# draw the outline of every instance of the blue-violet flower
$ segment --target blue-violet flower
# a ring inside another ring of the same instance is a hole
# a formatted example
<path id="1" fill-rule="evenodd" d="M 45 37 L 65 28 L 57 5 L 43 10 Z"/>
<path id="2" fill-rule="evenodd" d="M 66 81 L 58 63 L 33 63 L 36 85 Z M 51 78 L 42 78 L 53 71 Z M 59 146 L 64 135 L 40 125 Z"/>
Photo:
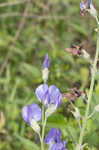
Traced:
<path id="1" fill-rule="evenodd" d="M 35 92 L 38 99 L 38 100 L 42 102 L 42 104 L 46 104 L 48 108 L 49 107 L 50 107 L 51 104 L 54 104 L 55 106 L 55 108 L 57 108 L 61 105 L 62 101 L 62 95 L 60 91 L 56 86 L 52 85 L 48 88 L 48 85 L 46 84 L 41 84 L 41 85 L 37 87 L 36 92 Z"/>
<path id="2" fill-rule="evenodd" d="M 48 145 L 51 145 L 53 143 L 60 143 L 61 141 L 61 133 L 60 129 L 52 128 L 48 133 L 48 134 L 45 139 L 45 143 Z"/>
<path id="3" fill-rule="evenodd" d="M 96 19 L 99 24 L 97 17 L 97 13 L 96 8 L 95 10 L 93 3 L 92 5 L 92 0 L 87 0 L 85 3 L 81 1 L 80 4 L 81 13 L 83 16 L 87 13 L 85 12 L 89 12 L 95 19 L 96 17 Z"/>
<path id="4" fill-rule="evenodd" d="M 90 11 L 90 7 L 92 4 L 92 0 L 88 0 L 84 3 L 83 1 L 80 2 L 80 6 L 81 14 L 84 16 L 86 13 L 86 11 L 87 13 L 89 9 Z"/>
<path id="5" fill-rule="evenodd" d="M 66 146 L 66 141 L 62 141 L 62 137 L 60 129 L 52 128 L 48 133 L 48 134 L 45 138 L 45 142 L 49 147 L 50 145 L 50 150 L 68 150 L 64 147 Z"/>
<path id="6" fill-rule="evenodd" d="M 32 126 L 32 120 L 35 120 L 37 122 L 41 120 L 41 118 L 42 114 L 41 109 L 37 104 L 33 103 L 27 106 L 24 106 L 22 109 L 22 116 L 25 121 L 31 126 Z"/>

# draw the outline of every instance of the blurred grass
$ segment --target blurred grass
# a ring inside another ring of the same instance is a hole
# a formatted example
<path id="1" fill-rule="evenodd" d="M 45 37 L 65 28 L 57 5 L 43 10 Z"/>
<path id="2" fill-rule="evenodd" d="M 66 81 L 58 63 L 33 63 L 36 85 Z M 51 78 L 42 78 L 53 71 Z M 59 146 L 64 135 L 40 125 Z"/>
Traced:
<path id="1" fill-rule="evenodd" d="M 52 0 L 48 1 L 42 0 L 32 1 L 28 13 L 25 19 L 25 23 L 12 51 L 11 51 L 9 59 L 3 72 L 0 77 L 0 110 L 4 115 L 5 123 L 1 129 L 0 127 L 0 150 L 11 150 L 13 149 L 18 150 L 39 149 L 39 140 L 36 134 L 32 130 L 23 120 L 21 116 L 21 110 L 23 105 L 27 105 L 34 101 L 36 103 L 35 89 L 38 85 L 42 83 L 41 72 L 42 67 L 42 63 L 46 53 L 48 53 L 51 61 L 50 74 L 48 84 L 54 84 L 60 88 L 61 92 L 66 92 L 68 88 L 71 88 L 76 86 L 82 89 L 88 88 L 90 79 L 89 64 L 82 59 L 81 58 L 73 57 L 64 50 L 65 48 L 70 47 L 71 43 L 73 42 L 77 44 L 83 44 L 85 49 L 87 49 L 93 59 L 95 50 L 95 46 L 96 34 L 92 31 L 96 26 L 95 21 L 87 14 L 85 18 L 80 16 L 79 1 L 73 0 Z M 9 51 L 12 44 L 20 22 L 23 16 L 23 12 L 27 4 L 25 1 L 24 3 L 10 6 L 0 7 L 0 69 Z M 60 109 L 58 115 L 54 115 L 48 120 L 47 132 L 50 127 L 61 127 L 64 136 L 63 138 L 67 140 L 67 146 L 69 150 L 74 150 L 79 137 L 79 131 L 77 121 L 73 118 L 72 114 L 66 115 L 67 108 L 65 103 Z M 87 149 L 90 150 L 99 149 L 99 140 L 97 140 L 99 136 L 99 120 L 97 114 L 94 119 L 93 117 L 91 122 L 89 119 L 87 133 L 85 139 L 89 144 Z M 93 102 L 91 112 L 93 108 L 98 103 L 99 93 L 99 79 L 97 73 L 97 77 L 96 90 L 93 96 Z M 82 114 L 84 114 L 85 106 L 82 102 L 82 100 L 78 100 L 77 103 L 78 107 L 81 108 Z M 8 4 L 16 2 L 15 0 L 0 0 L 0 5 L 7 2 Z M 95 6 L 99 12 L 99 1 L 95 1 Z M 59 119 L 61 117 L 61 125 Z"/>

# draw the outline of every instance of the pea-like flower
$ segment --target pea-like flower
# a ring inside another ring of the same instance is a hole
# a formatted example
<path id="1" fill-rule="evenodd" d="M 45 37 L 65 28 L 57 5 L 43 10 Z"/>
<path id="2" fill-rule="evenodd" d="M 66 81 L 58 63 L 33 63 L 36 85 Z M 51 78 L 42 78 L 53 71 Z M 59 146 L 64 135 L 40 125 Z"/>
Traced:
<path id="1" fill-rule="evenodd" d="M 56 86 L 52 85 L 51 85 L 49 88 L 47 84 L 41 84 L 41 85 L 37 87 L 36 92 L 35 92 L 38 99 L 38 100 L 42 102 L 42 104 L 46 104 L 47 107 L 50 107 L 52 103 L 54 106 L 55 104 L 55 108 L 57 108 L 61 105 L 62 101 L 62 95 L 60 91 Z"/>
<path id="2" fill-rule="evenodd" d="M 53 143 L 60 143 L 61 141 L 61 133 L 60 129 L 52 128 L 48 133 L 48 134 L 45 139 L 45 143 L 48 145 L 51 145 Z"/>
<path id="3" fill-rule="evenodd" d="M 80 3 L 80 8 L 82 17 L 83 16 L 88 12 L 94 17 L 97 19 L 97 13 L 96 8 L 95 10 L 93 3 L 92 5 L 92 0 L 88 0 L 84 3 L 82 0 Z"/>
<path id="4" fill-rule="evenodd" d="M 86 9 L 90 9 L 90 5 L 92 4 L 92 0 L 88 0 L 84 3 L 82 0 L 80 3 L 80 8 L 81 10 Z"/>
<path id="5" fill-rule="evenodd" d="M 52 128 L 48 133 L 48 134 L 45 139 L 45 143 L 49 146 L 50 146 L 50 150 L 68 150 L 64 147 L 66 146 L 66 141 L 62 141 L 62 137 L 60 129 Z"/>
<path id="6" fill-rule="evenodd" d="M 41 120 L 41 118 L 42 114 L 41 109 L 37 104 L 33 103 L 27 106 L 24 106 L 22 109 L 22 116 L 25 121 L 31 126 L 34 124 L 32 124 L 33 122 L 31 121 L 35 120 L 37 122 Z"/>

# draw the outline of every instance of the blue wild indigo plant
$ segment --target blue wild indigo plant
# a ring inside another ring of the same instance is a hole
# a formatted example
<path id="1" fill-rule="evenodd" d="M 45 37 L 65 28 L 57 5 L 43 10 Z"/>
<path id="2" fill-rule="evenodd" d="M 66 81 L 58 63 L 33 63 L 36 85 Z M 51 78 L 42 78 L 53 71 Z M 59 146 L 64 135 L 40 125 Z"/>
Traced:
<path id="1" fill-rule="evenodd" d="M 50 61 L 47 53 L 46 55 L 43 64 L 42 78 L 44 82 L 45 83 L 40 85 L 36 88 L 35 93 L 36 95 L 38 100 L 40 101 L 42 105 L 42 110 L 37 104 L 33 103 L 27 106 L 24 106 L 22 110 L 22 116 L 24 120 L 28 123 L 39 136 L 41 144 L 41 150 L 44 150 L 44 142 L 50 147 L 50 150 L 57 150 L 55 149 L 64 150 L 68 150 L 65 148 L 66 142 L 61 140 L 61 131 L 59 129 L 53 128 L 51 129 L 45 139 L 46 140 L 44 140 L 44 136 L 46 124 L 47 118 L 53 114 L 58 108 L 62 103 L 62 95 L 59 89 L 54 85 L 48 86 L 46 83 L 48 79 L 49 69 L 50 65 Z M 37 122 L 41 120 L 42 118 L 42 132 L 41 129 Z"/>
<path id="2" fill-rule="evenodd" d="M 58 107 L 62 104 L 62 96 L 64 97 L 68 97 L 73 100 L 78 97 L 83 95 L 82 94 L 81 92 L 80 92 L 75 88 L 72 89 L 72 91 L 63 95 L 62 94 L 58 88 L 54 85 L 48 86 L 47 83 L 48 78 L 49 74 L 50 62 L 48 54 L 46 54 L 43 64 L 42 71 L 42 79 L 44 83 L 40 85 L 36 88 L 35 93 L 42 106 L 42 108 L 36 104 L 34 103 L 31 104 L 22 108 L 22 115 L 23 119 L 27 122 L 38 135 L 40 139 L 41 146 L 41 150 L 45 150 L 45 144 L 47 145 L 49 150 L 67 150 L 66 141 L 62 140 L 62 136 L 61 132 L 59 128 L 58 129 L 53 127 L 48 133 L 45 137 L 45 130 L 48 117 L 52 115 L 53 113 L 57 111 Z M 73 55 L 76 55 L 85 59 L 90 63 L 91 67 L 91 79 L 90 88 L 88 93 L 88 97 L 86 101 L 86 105 L 85 116 L 83 117 L 80 112 L 79 108 L 77 108 L 75 104 L 71 100 L 70 102 L 75 111 L 70 111 L 78 122 L 79 128 L 79 139 L 78 143 L 75 144 L 75 150 L 82 150 L 86 147 L 87 143 L 84 143 L 83 140 L 86 131 L 87 121 L 97 112 L 99 112 L 99 105 L 96 105 L 92 113 L 90 114 L 89 115 L 89 110 L 92 98 L 93 89 L 95 81 L 95 77 L 97 68 L 97 64 L 99 52 L 99 23 L 98 19 L 97 12 L 92 2 L 92 0 L 88 0 L 85 2 L 81 1 L 80 4 L 81 15 L 85 16 L 85 15 L 88 11 L 91 15 L 91 16 L 95 18 L 98 26 L 95 30 L 97 33 L 97 44 L 96 53 L 94 61 L 91 60 L 90 56 L 86 51 L 86 50 L 79 46 L 73 45 L 72 48 L 66 48 L 67 51 Z M 42 124 L 40 125 L 37 123 L 41 120 L 42 120 Z M 83 100 L 85 97 L 84 95 Z"/>

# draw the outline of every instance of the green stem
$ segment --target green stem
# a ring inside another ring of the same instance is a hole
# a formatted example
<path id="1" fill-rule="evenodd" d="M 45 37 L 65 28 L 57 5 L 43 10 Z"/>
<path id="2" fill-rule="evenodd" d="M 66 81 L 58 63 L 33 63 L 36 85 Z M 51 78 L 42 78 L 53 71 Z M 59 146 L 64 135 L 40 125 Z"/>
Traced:
<path id="1" fill-rule="evenodd" d="M 44 113 L 45 109 L 44 111 L 44 105 L 42 103 L 42 126 L 43 128 L 44 118 L 45 117 Z"/>
<path id="2" fill-rule="evenodd" d="M 45 118 L 42 130 L 42 142 L 44 139 L 45 130 L 47 118 L 45 116 Z"/>
<path id="3" fill-rule="evenodd" d="M 40 143 L 42 143 L 42 139 L 40 133 L 38 133 L 40 141 Z"/>
<path id="4" fill-rule="evenodd" d="M 41 150 L 44 150 L 43 137 L 43 130 L 44 122 L 45 118 L 44 120 L 45 116 L 44 110 L 45 112 L 44 107 L 44 105 L 42 105 L 42 131 L 41 144 Z"/>
<path id="5" fill-rule="evenodd" d="M 95 111 L 93 111 L 88 117 L 88 119 L 92 118 L 92 117 L 95 113 Z"/>
<path id="6" fill-rule="evenodd" d="M 41 150 L 44 150 L 44 137 L 46 124 L 47 118 L 45 117 L 45 113 L 44 104 L 42 107 L 42 131 L 41 144 Z"/>
<path id="7" fill-rule="evenodd" d="M 88 98 L 88 101 L 85 114 L 83 125 L 80 133 L 79 143 L 78 150 L 82 150 L 81 149 L 82 144 L 85 131 L 87 123 L 89 111 L 90 105 L 92 99 L 92 95 L 95 81 L 95 77 L 97 64 L 99 52 L 99 34 L 98 32 L 97 39 L 97 44 L 96 53 L 94 61 L 92 75 L 90 87 Z"/>

